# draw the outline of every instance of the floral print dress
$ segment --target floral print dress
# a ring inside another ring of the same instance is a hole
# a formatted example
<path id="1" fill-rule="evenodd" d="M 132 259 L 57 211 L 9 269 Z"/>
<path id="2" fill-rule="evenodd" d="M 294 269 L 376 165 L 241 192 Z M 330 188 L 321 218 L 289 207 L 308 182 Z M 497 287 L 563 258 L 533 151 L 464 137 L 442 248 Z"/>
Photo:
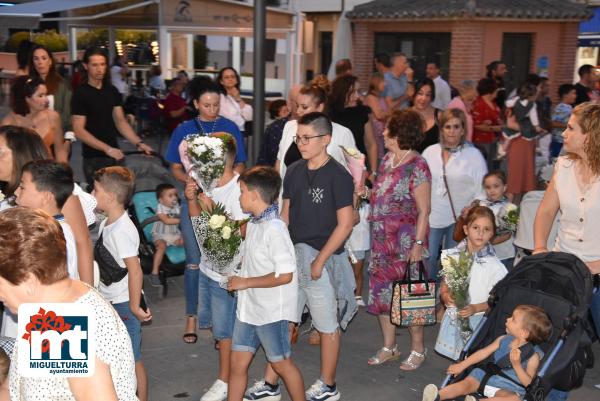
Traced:
<path id="1" fill-rule="evenodd" d="M 410 252 L 415 240 L 418 211 L 413 191 L 421 184 L 431 182 L 431 174 L 425 159 L 418 155 L 406 163 L 394 168 L 391 167 L 392 153 L 388 153 L 384 157 L 379 169 L 377 179 L 373 187 L 371 198 L 371 213 L 370 220 L 372 224 L 371 243 L 371 259 L 369 267 L 369 295 L 367 312 L 378 315 L 389 313 L 393 282 L 404 278 Z M 428 248 L 426 242 L 423 247 L 425 257 Z"/>

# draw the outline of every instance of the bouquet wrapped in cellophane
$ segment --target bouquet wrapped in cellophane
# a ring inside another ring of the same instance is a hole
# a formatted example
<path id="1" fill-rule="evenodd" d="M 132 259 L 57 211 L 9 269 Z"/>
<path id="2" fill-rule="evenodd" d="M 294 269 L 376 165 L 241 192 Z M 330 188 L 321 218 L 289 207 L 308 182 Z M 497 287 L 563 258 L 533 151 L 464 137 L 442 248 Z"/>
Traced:
<path id="1" fill-rule="evenodd" d="M 198 134 L 193 134 L 186 136 L 179 146 L 179 152 L 182 163 L 186 171 L 198 184 L 209 197 L 216 186 L 219 178 L 222 176 L 225 168 L 225 157 L 227 152 L 226 141 L 231 139 L 226 136 L 218 133 L 209 136 L 205 136 Z"/>
<path id="2" fill-rule="evenodd" d="M 460 331 L 465 343 L 471 332 L 468 318 L 463 318 L 458 315 L 458 311 L 469 304 L 469 288 L 470 274 L 473 258 L 466 251 L 458 251 L 454 250 L 443 250 L 441 257 L 442 270 L 439 275 L 442 275 L 454 302 L 454 311 L 450 310 L 452 307 L 448 308 L 450 316 L 455 320 L 454 323 Z"/>
<path id="3" fill-rule="evenodd" d="M 499 211 L 497 220 L 498 230 L 499 233 L 505 233 L 509 232 L 515 234 L 517 230 L 518 226 L 520 210 L 515 204 L 511 203 L 507 203 Z"/>

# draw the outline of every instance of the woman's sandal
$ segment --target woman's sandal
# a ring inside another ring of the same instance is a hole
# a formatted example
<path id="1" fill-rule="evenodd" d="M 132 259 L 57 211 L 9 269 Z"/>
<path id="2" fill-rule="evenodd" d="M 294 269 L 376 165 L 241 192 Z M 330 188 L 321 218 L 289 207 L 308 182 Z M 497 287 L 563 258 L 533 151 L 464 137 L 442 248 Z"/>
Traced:
<path id="1" fill-rule="evenodd" d="M 388 361 L 392 360 L 396 360 L 400 357 L 400 353 L 396 344 L 392 349 L 386 347 L 382 347 L 375 355 L 368 359 L 367 364 L 373 366 L 380 365 Z"/>
<path id="2" fill-rule="evenodd" d="M 418 369 L 424 361 L 427 353 L 427 348 L 422 352 L 424 353 L 419 353 L 412 349 L 410 355 L 405 360 L 400 363 L 400 369 L 406 371 L 410 371 Z"/>
<path id="3" fill-rule="evenodd" d="M 194 344 L 197 342 L 198 336 L 195 331 L 196 329 L 196 318 L 192 316 L 187 316 L 186 319 L 191 319 L 193 320 L 193 327 L 192 331 L 187 332 L 188 328 L 188 321 L 186 320 L 186 331 L 183 335 L 183 341 L 187 344 Z"/>

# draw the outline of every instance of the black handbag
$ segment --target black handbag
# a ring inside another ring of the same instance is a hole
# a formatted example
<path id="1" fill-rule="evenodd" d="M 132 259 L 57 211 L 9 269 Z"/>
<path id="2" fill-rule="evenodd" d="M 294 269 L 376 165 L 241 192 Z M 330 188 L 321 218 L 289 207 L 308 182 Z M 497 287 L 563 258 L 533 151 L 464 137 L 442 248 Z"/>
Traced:
<path id="1" fill-rule="evenodd" d="M 107 286 L 120 281 L 128 274 L 128 270 L 120 266 L 109 251 L 103 244 L 103 236 L 101 234 L 96 243 L 94 250 L 94 258 L 98 265 L 100 276 L 100 281 Z"/>

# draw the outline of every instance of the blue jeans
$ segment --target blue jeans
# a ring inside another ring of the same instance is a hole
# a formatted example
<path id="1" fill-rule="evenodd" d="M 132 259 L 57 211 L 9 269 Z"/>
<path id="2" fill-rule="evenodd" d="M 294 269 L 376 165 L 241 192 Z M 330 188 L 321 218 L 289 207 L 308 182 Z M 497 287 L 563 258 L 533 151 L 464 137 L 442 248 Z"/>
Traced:
<path id="1" fill-rule="evenodd" d="M 262 325 L 254 325 L 242 322 L 236 318 L 233 334 L 232 347 L 232 351 L 255 353 L 262 344 L 268 361 L 273 363 L 281 361 L 290 357 L 291 353 L 290 338 L 288 328 L 288 321 L 284 320 Z"/>
<path id="2" fill-rule="evenodd" d="M 138 362 L 141 358 L 141 339 L 142 341 L 141 323 L 131 311 L 129 305 L 129 301 L 112 304 L 125 325 L 131 340 L 133 353 L 135 362 Z"/>
<path id="3" fill-rule="evenodd" d="M 236 316 L 237 297 L 230 295 L 227 290 L 223 288 L 215 281 L 211 279 L 199 270 L 200 287 L 207 289 L 206 293 L 209 300 L 212 318 L 212 332 L 214 339 L 219 340 L 229 339 L 233 337 L 233 333 Z"/>
<path id="4" fill-rule="evenodd" d="M 200 261 L 200 251 L 195 236 L 189 216 L 189 210 L 187 200 L 183 200 L 181 206 L 180 222 L 179 226 L 182 233 L 186 258 L 186 266 L 184 274 L 184 283 L 186 302 L 186 316 L 196 316 L 198 313 L 198 288 L 199 276 L 197 267 Z"/>
<path id="5" fill-rule="evenodd" d="M 429 259 L 428 263 L 429 267 L 429 277 L 437 279 L 439 270 L 440 246 L 444 249 L 448 249 L 456 246 L 457 244 L 453 237 L 454 228 L 455 224 L 450 224 L 452 225 L 442 228 L 430 228 L 429 239 Z"/>

